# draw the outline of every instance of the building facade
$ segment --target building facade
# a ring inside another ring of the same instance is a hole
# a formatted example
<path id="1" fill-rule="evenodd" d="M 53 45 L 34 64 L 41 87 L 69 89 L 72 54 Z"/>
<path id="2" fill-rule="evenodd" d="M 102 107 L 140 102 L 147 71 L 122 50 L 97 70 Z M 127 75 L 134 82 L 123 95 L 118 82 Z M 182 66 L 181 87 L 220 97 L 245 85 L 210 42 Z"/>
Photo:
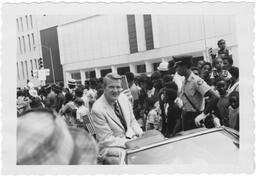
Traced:
<path id="1" fill-rule="evenodd" d="M 17 60 L 16 64 L 17 70 L 17 87 L 22 87 L 26 86 L 27 82 L 27 80 L 29 80 L 33 79 L 32 72 L 33 69 L 38 69 L 38 60 L 41 56 L 40 52 L 40 48 L 36 47 L 41 44 L 40 43 L 40 39 L 38 38 L 39 34 L 36 21 L 35 16 L 29 15 L 24 15 L 16 18 L 17 36 Z"/>
<path id="2" fill-rule="evenodd" d="M 60 56 L 61 63 L 63 67 L 63 73 L 65 84 L 70 77 L 81 83 L 90 78 L 96 77 L 97 78 L 102 77 L 107 73 L 112 71 L 116 73 L 123 74 L 128 71 L 136 73 L 149 73 L 155 71 L 160 61 L 170 61 L 174 55 L 186 54 L 190 54 L 197 58 L 201 58 L 205 60 L 209 60 L 207 50 L 212 47 L 214 51 L 217 51 L 217 41 L 222 38 L 226 40 L 227 45 L 232 51 L 235 65 L 238 65 L 237 47 L 235 29 L 234 16 L 182 16 L 160 15 L 144 15 L 94 15 L 72 22 L 57 26 L 58 33 Z"/>

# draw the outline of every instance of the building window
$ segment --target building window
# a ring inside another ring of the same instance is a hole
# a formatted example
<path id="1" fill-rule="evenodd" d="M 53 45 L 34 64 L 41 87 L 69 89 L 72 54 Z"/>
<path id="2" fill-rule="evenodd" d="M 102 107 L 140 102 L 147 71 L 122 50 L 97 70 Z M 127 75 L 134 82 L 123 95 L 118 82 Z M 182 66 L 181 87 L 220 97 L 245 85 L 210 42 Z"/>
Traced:
<path id="1" fill-rule="evenodd" d="M 71 78 L 75 80 L 76 80 L 77 85 L 78 84 L 81 84 L 81 76 L 80 72 L 76 72 L 78 73 L 71 73 Z"/>
<path id="2" fill-rule="evenodd" d="M 146 71 L 146 65 L 144 64 L 140 65 L 135 66 L 137 67 L 137 73 L 145 73 Z"/>
<path id="3" fill-rule="evenodd" d="M 17 76 L 18 80 L 20 80 L 19 69 L 18 63 L 16 63 L 17 67 Z"/>
<path id="4" fill-rule="evenodd" d="M 154 49 L 154 45 L 153 36 L 152 24 L 151 15 L 145 15 L 143 16 L 144 20 L 144 25 L 145 35 L 146 45 L 146 49 L 149 50 Z"/>
<path id="5" fill-rule="evenodd" d="M 119 67 L 121 68 L 117 68 L 117 73 L 120 75 L 125 75 L 125 73 L 130 72 L 130 68 L 128 67 Z"/>
<path id="6" fill-rule="evenodd" d="M 26 18 L 27 29 L 29 29 L 29 27 L 28 16 L 26 14 L 25 18 Z"/>
<path id="7" fill-rule="evenodd" d="M 107 74 L 112 72 L 112 69 L 104 69 L 100 71 L 101 73 L 101 77 L 105 77 Z"/>
<path id="8" fill-rule="evenodd" d="M 31 51 L 31 46 L 30 35 L 28 33 L 27 37 L 28 36 L 29 50 Z"/>
<path id="9" fill-rule="evenodd" d="M 158 65 L 159 67 L 160 62 L 155 63 L 151 64 L 153 65 L 153 71 L 157 71 Z"/>
<path id="10" fill-rule="evenodd" d="M 19 43 L 19 50 L 21 54 L 22 52 L 22 48 L 21 41 L 20 37 L 18 37 Z"/>
<path id="11" fill-rule="evenodd" d="M 85 75 L 86 79 L 91 79 L 96 78 L 96 72 L 94 71 L 89 71 L 85 72 Z"/>
<path id="12" fill-rule="evenodd" d="M 26 48 L 25 39 L 23 35 L 22 37 L 24 50 L 24 53 L 26 53 Z"/>
<path id="13" fill-rule="evenodd" d="M 128 28 L 129 42 L 130 49 L 130 53 L 134 53 L 138 52 L 137 39 L 136 31 L 135 16 L 133 15 L 127 15 Z"/>
<path id="14" fill-rule="evenodd" d="M 24 31 L 22 18 L 21 16 L 20 19 L 21 30 Z"/>
<path id="15" fill-rule="evenodd" d="M 23 62 L 21 61 L 22 72 L 23 80 L 25 79 L 24 68 Z"/>
<path id="16" fill-rule="evenodd" d="M 35 63 L 35 69 L 38 69 L 37 59 L 34 59 Z"/>
<path id="17" fill-rule="evenodd" d="M 19 27 L 19 23 L 18 19 L 16 19 L 17 27 L 17 31 L 19 32 L 20 31 Z"/>
<path id="18" fill-rule="evenodd" d="M 30 15 L 30 17 L 31 29 L 33 28 L 33 24 L 32 15 Z"/>
<path id="19" fill-rule="evenodd" d="M 28 68 L 27 61 L 25 61 L 26 72 L 27 80 L 29 77 L 28 72 Z"/>

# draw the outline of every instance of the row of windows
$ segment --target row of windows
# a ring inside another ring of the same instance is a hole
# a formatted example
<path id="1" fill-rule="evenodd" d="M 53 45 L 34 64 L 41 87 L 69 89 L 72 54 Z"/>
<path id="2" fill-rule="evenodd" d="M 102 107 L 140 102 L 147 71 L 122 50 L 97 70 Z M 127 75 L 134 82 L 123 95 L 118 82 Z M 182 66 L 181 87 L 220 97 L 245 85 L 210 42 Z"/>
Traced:
<path id="1" fill-rule="evenodd" d="M 19 32 L 23 32 L 24 31 L 24 27 L 25 25 L 27 30 L 32 29 L 33 29 L 33 22 L 32 15 L 25 15 L 26 26 L 23 22 L 23 17 L 16 18 L 16 24 L 18 33 Z"/>
<path id="2" fill-rule="evenodd" d="M 18 46 L 19 52 L 20 54 L 25 53 L 28 51 L 36 50 L 35 49 L 35 40 L 34 33 L 30 33 L 32 34 L 27 34 L 27 36 L 18 37 Z M 28 45 L 25 44 L 28 43 Z M 27 45 L 28 47 L 28 48 L 26 47 Z"/>
<path id="3" fill-rule="evenodd" d="M 29 73 L 28 62 L 26 61 L 21 61 L 20 65 L 19 67 L 19 63 L 16 63 L 17 67 L 17 76 L 18 80 L 25 80 L 29 79 L 29 75 L 33 76 L 32 75 L 32 72 L 31 71 L 35 69 L 38 69 L 38 63 L 37 59 L 31 59 L 30 62 L 30 69 L 31 69 Z M 21 72 L 20 70 L 21 68 Z"/>
<path id="4" fill-rule="evenodd" d="M 120 75 L 125 75 L 126 72 L 130 72 L 130 69 L 127 65 L 126 67 L 121 67 L 117 68 L 117 73 Z M 136 68 L 137 72 L 135 73 L 146 73 L 146 65 L 144 64 L 140 64 L 142 65 L 136 65 Z M 96 78 L 96 72 L 94 71 L 87 71 L 86 73 L 85 71 L 85 76 L 88 80 L 88 78 L 93 79 L 91 78 Z M 80 72 L 75 72 L 77 73 L 71 73 L 71 78 L 74 79 L 79 82 L 81 81 L 81 77 Z M 113 71 L 111 70 L 113 69 L 108 68 L 110 69 L 103 69 L 99 72 L 101 73 L 101 77 L 103 77 L 107 74 Z M 152 65 L 153 71 L 156 71 L 158 66 L 161 63 L 159 62 L 155 62 L 157 63 L 152 63 Z"/>
<path id="5" fill-rule="evenodd" d="M 128 30 L 129 42 L 130 49 L 130 53 L 134 53 L 138 52 L 138 48 L 137 39 L 136 30 L 135 15 L 127 15 Z M 146 50 L 149 50 L 154 49 L 153 31 L 152 26 L 152 22 L 151 15 L 143 15 L 144 26 L 145 36 L 146 46 Z"/>

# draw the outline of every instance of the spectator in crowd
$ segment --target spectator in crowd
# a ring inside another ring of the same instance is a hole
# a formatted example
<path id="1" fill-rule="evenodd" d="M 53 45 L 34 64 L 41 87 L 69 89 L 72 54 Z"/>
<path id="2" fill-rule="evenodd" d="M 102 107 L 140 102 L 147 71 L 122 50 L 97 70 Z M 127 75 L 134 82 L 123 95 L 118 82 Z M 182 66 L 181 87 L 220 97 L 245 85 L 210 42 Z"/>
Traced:
<path id="1" fill-rule="evenodd" d="M 126 149 L 125 143 L 130 140 L 141 136 L 143 132 L 136 120 L 133 113 L 132 107 L 129 100 L 127 96 L 121 93 L 121 75 L 110 73 L 105 76 L 103 80 L 104 86 L 104 92 L 102 96 L 94 103 L 91 111 L 93 123 L 96 131 L 96 137 L 99 143 L 100 149 L 100 154 L 99 158 L 105 163 L 109 162 L 108 158 L 112 158 L 115 160 L 111 160 L 111 163 L 120 163 L 119 159 L 122 152 L 123 154 L 125 147 Z M 113 154 L 113 156 L 110 155 Z"/>
<path id="2" fill-rule="evenodd" d="M 167 137 L 171 137 L 173 136 L 179 131 L 181 124 L 180 120 L 181 116 L 181 110 L 175 102 L 175 101 L 177 98 L 178 87 L 177 86 L 175 83 L 176 82 L 169 82 L 166 86 L 166 87 L 164 92 L 167 104 L 167 126 L 166 131 L 164 135 Z"/>
<path id="3" fill-rule="evenodd" d="M 159 93 L 163 86 L 162 84 L 162 80 L 161 78 L 162 76 L 160 72 L 156 71 L 154 72 L 153 72 L 151 76 L 151 80 L 153 85 L 154 91 L 152 94 L 153 94 L 153 98 L 155 99 L 155 102 L 159 100 Z"/>
<path id="4" fill-rule="evenodd" d="M 234 129 L 238 131 L 239 131 L 239 92 L 237 91 L 233 91 L 235 92 L 231 92 L 229 96 L 230 107 L 229 108 L 229 126 Z"/>
<path id="5" fill-rule="evenodd" d="M 201 68 L 202 66 L 202 65 L 206 62 L 202 59 L 198 61 L 196 66 L 197 68 Z"/>
<path id="6" fill-rule="evenodd" d="M 216 57 L 221 57 L 222 58 L 226 56 L 232 56 L 232 54 L 231 50 L 227 49 L 225 40 L 224 39 L 220 39 L 217 43 L 217 44 L 219 48 L 218 52 L 218 56 Z"/>
<path id="7" fill-rule="evenodd" d="M 232 74 L 231 82 L 230 87 L 229 85 L 228 92 L 229 94 L 234 91 L 239 91 L 239 68 L 234 66 L 232 66 L 229 71 L 230 71 L 231 76 Z"/>
<path id="8" fill-rule="evenodd" d="M 229 71 L 230 69 L 233 65 L 233 61 L 232 56 L 225 56 L 221 59 L 223 59 L 223 69 Z"/>
<path id="9" fill-rule="evenodd" d="M 90 83 L 89 89 L 87 93 L 87 95 L 89 102 L 89 107 L 94 103 L 97 97 L 97 93 L 96 86 L 97 88 L 97 83 L 96 79 L 90 79 L 89 83 Z"/>
<path id="10" fill-rule="evenodd" d="M 183 105 L 182 120 L 183 130 L 187 130 L 191 129 L 196 128 L 195 119 L 196 117 L 200 115 L 200 118 L 205 117 L 204 113 L 200 114 L 204 110 L 204 96 L 208 96 L 212 98 L 216 98 L 218 96 L 212 91 L 210 86 L 206 84 L 206 82 L 198 76 L 194 74 L 191 70 L 192 60 L 191 62 L 192 56 L 188 56 L 182 55 L 183 56 L 179 56 L 173 57 L 176 65 L 176 69 L 178 73 L 180 75 L 185 77 L 185 81 L 183 86 L 183 90 L 181 98 L 183 102 L 184 106 Z"/>
<path id="11" fill-rule="evenodd" d="M 85 88 L 84 90 L 83 87 L 79 87 L 75 89 L 75 98 L 81 98 L 83 100 L 84 104 L 84 105 L 88 110 L 89 108 L 89 98 L 84 93 L 88 93 L 86 91 L 84 92 Z"/>
<path id="12" fill-rule="evenodd" d="M 83 116 L 87 115 L 89 114 L 89 110 L 86 106 L 85 108 L 84 102 L 82 98 L 77 97 L 74 101 L 76 108 L 77 106 L 76 117 L 77 121 L 81 123 L 83 122 Z"/>
<path id="13" fill-rule="evenodd" d="M 31 109 L 36 108 L 42 108 L 44 107 L 39 96 L 38 95 L 36 90 L 32 88 L 32 89 L 29 90 L 30 98 L 30 108 L 33 108 Z"/>
<path id="14" fill-rule="evenodd" d="M 64 105 L 65 97 L 62 92 L 62 88 L 57 85 L 54 85 L 52 88 L 53 92 L 54 92 L 56 97 L 55 98 L 55 104 L 53 108 L 54 108 L 56 112 L 59 112 L 62 107 L 63 103 Z"/>
<path id="15" fill-rule="evenodd" d="M 148 110 L 148 112 L 146 122 L 146 130 L 153 130 L 151 129 L 159 130 L 160 132 L 161 128 L 161 117 L 159 112 L 155 105 L 155 103 L 154 99 L 150 98 L 146 99 L 146 106 Z"/>
<path id="16" fill-rule="evenodd" d="M 73 79 L 68 80 L 68 84 L 67 82 L 68 88 L 70 93 L 73 93 L 77 85 L 75 80 Z"/>
<path id="17" fill-rule="evenodd" d="M 17 155 L 16 159 L 17 165 L 82 165 L 97 164 L 98 147 L 93 137 L 86 132 L 81 129 L 73 128 L 68 129 L 63 120 L 60 116 L 54 114 L 51 110 L 43 109 L 38 109 L 36 110 L 31 110 L 25 113 L 20 116 L 17 122 Z"/>
<path id="18" fill-rule="evenodd" d="M 202 66 L 201 68 L 201 72 L 200 77 L 209 85 L 211 85 L 211 82 L 210 75 L 212 71 L 212 67 L 211 63 L 207 62 L 205 62 Z"/>
<path id="19" fill-rule="evenodd" d="M 61 109 L 60 114 L 60 115 L 65 116 L 65 119 L 68 124 L 69 125 L 73 125 L 75 122 L 74 117 L 72 115 L 72 111 L 76 109 L 76 107 L 73 101 L 73 96 L 72 94 L 68 92 L 68 93 L 65 94 L 65 100 L 64 104 Z"/>
<path id="20" fill-rule="evenodd" d="M 132 72 L 128 72 L 125 74 L 127 79 L 129 88 L 131 92 L 133 99 L 133 108 L 137 108 L 138 107 L 139 97 L 140 92 L 139 88 L 135 85 L 134 80 L 134 74 Z"/>
<path id="21" fill-rule="evenodd" d="M 226 81 L 222 78 L 218 78 L 218 80 L 216 80 L 216 87 L 218 92 L 220 96 L 218 99 L 216 106 L 216 110 L 217 109 L 214 114 L 220 119 L 221 126 L 222 125 L 229 126 L 229 122 L 228 118 L 229 118 L 228 114 L 229 110 L 228 111 L 229 103 L 229 99 L 227 89 L 227 85 Z"/>
<path id="22" fill-rule="evenodd" d="M 166 100 L 164 96 L 164 90 L 167 84 L 171 82 L 173 79 L 174 78 L 170 75 L 168 74 L 166 75 L 161 79 L 163 84 L 162 84 L 163 86 L 164 87 L 160 89 L 158 99 L 156 102 L 158 103 L 160 111 L 159 111 L 161 115 L 162 119 L 162 124 L 161 129 L 162 127 L 161 131 L 164 135 L 166 131 L 167 122 L 166 117 L 167 117 L 167 113 L 165 108 Z"/>
<path id="23" fill-rule="evenodd" d="M 50 87 L 46 89 L 48 94 L 45 101 L 45 107 L 47 108 L 56 109 L 57 101 L 57 95 L 53 90 L 54 85 L 50 86 Z"/>
<path id="24" fill-rule="evenodd" d="M 192 72 L 196 75 L 199 76 L 200 76 L 200 74 L 201 70 L 197 67 L 191 67 Z"/>
<path id="25" fill-rule="evenodd" d="M 230 80 L 232 76 L 231 75 L 228 71 L 223 69 L 223 62 L 222 58 L 218 57 L 213 61 L 213 67 L 212 72 L 210 76 L 211 81 L 212 79 L 212 84 L 214 84 L 214 82 L 215 82 L 217 78 L 220 78 L 218 77 L 225 79 L 229 85 L 230 81 Z"/>
<path id="26" fill-rule="evenodd" d="M 175 63 L 174 60 L 171 60 L 167 63 L 169 63 L 168 66 L 168 71 L 170 75 L 174 76 L 174 75 L 176 71 L 175 70 L 175 66 L 174 68 Z"/>
<path id="27" fill-rule="evenodd" d="M 30 109 L 30 100 L 27 98 L 22 90 L 18 90 L 20 91 L 17 91 L 17 114 L 18 116 L 25 112 L 26 111 Z"/>
<path id="28" fill-rule="evenodd" d="M 161 77 L 165 76 L 165 75 L 169 74 L 169 63 L 165 61 L 164 61 L 162 62 L 161 62 L 157 68 L 157 69 L 161 75 Z"/>

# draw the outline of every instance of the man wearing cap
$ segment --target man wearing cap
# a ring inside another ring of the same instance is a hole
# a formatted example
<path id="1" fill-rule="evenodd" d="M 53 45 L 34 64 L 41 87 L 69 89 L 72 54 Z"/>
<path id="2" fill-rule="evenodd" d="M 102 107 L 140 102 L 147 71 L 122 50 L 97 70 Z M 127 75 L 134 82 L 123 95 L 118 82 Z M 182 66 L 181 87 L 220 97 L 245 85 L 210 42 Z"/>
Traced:
<path id="1" fill-rule="evenodd" d="M 119 159 L 121 154 L 124 150 L 126 148 L 125 143 L 130 140 L 141 136 L 143 132 L 136 120 L 134 116 L 132 107 L 127 95 L 121 93 L 121 76 L 117 74 L 109 73 L 104 77 L 103 82 L 104 88 L 104 92 L 100 98 L 94 103 L 91 111 L 93 122 L 96 132 L 96 137 L 99 142 L 100 149 L 100 153 L 99 155 L 104 163 L 119 163 L 118 160 L 108 160 L 111 159 Z"/>
<path id="2" fill-rule="evenodd" d="M 214 98 L 218 97 L 215 92 L 213 92 L 210 86 L 202 79 L 191 71 L 192 60 L 192 56 L 191 56 L 181 55 L 183 56 L 179 56 L 173 57 L 175 62 L 176 72 L 177 70 L 178 74 L 185 77 L 185 79 L 184 83 L 182 87 L 181 98 L 183 102 L 182 120 L 183 130 L 188 130 L 196 128 L 196 123 L 198 126 L 198 121 L 199 121 L 205 118 L 206 116 L 203 111 L 204 111 L 204 96 L 208 96 L 213 99 Z"/>

